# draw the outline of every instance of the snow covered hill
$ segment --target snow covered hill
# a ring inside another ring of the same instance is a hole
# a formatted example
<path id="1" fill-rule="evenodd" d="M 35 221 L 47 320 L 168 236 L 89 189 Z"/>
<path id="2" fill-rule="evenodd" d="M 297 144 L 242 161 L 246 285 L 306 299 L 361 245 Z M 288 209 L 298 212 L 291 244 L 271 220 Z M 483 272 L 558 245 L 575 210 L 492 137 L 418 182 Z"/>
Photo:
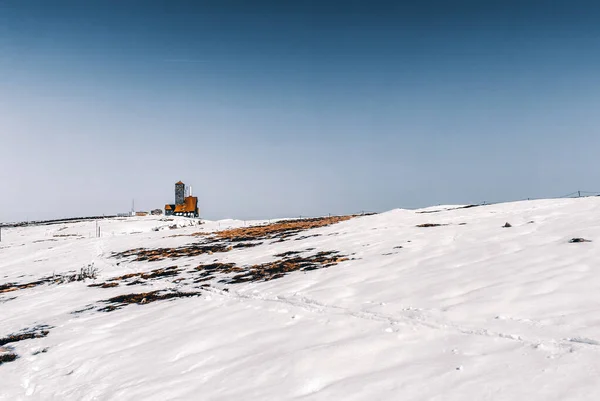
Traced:
<path id="1" fill-rule="evenodd" d="M 520 202 L 476 207 L 445 206 L 418 210 L 396 210 L 372 216 L 357 216 L 341 221 L 317 221 L 264 228 L 266 222 L 222 221 L 201 224 L 194 219 L 147 217 L 100 220 L 101 238 L 95 238 L 95 221 L 3 229 L 0 245 L 0 362 L 0 400 L 523 400 L 591 400 L 600 399 L 600 222 L 600 197 Z M 590 241 L 571 242 L 574 237 Z"/>

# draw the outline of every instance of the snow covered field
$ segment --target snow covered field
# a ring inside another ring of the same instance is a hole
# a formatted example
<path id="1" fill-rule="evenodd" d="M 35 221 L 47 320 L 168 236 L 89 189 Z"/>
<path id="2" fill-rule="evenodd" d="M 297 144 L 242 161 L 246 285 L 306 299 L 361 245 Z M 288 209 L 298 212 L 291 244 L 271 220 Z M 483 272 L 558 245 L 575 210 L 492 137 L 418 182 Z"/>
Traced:
<path id="1" fill-rule="evenodd" d="M 448 206 L 418 210 L 396 210 L 297 233 L 287 240 L 262 240 L 260 245 L 154 261 L 112 255 L 137 248 L 175 248 L 204 241 L 206 236 L 188 236 L 199 231 L 211 232 L 260 223 L 229 220 L 198 225 L 195 220 L 179 218 L 169 222 L 153 217 L 100 220 L 102 238 L 94 238 L 96 221 L 3 229 L 0 245 L 0 285 L 32 282 L 92 265 L 99 270 L 97 279 L 58 284 L 50 283 L 0 293 L 0 339 L 40 325 L 47 326 L 47 335 L 4 344 L 0 353 L 19 355 L 16 360 L 0 364 L 0 400 L 480 400 L 600 400 L 600 198 L 589 198 L 531 201 L 467 208 Z M 291 250 L 307 256 L 334 250 L 347 259 L 324 269 L 295 271 L 273 280 L 232 283 L 218 281 L 196 282 L 198 265 L 219 262 L 244 267 L 272 262 Z M 98 310 L 113 296 L 173 288 L 196 296 L 130 304 L 109 312 Z M 139 282 L 109 280 L 130 273 L 146 273 L 177 265 L 178 274 Z M 592 242 L 569 243 L 576 236 Z M 89 284 L 118 283 L 104 288 Z"/>

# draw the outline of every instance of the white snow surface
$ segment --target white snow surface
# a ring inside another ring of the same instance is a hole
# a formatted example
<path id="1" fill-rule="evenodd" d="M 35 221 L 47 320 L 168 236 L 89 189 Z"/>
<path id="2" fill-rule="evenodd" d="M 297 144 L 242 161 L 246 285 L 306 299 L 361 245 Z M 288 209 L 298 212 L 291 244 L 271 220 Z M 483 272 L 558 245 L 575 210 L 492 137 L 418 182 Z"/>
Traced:
<path id="1" fill-rule="evenodd" d="M 262 223 L 230 220 L 196 225 L 197 220 L 148 216 L 100 220 L 102 238 L 94 238 L 96 221 L 3 229 L 0 245 L 0 284 L 27 282 L 49 275 L 73 271 L 92 263 L 101 271 L 95 281 L 47 285 L 0 294 L 0 338 L 43 323 L 52 327 L 48 336 L 5 345 L 19 356 L 17 360 L 0 365 L 0 400 L 478 400 L 600 400 L 600 223 L 600 198 L 588 198 L 518 202 L 462 209 L 451 206 L 425 209 L 434 213 L 398 209 L 303 232 L 298 235 L 322 235 L 282 242 L 268 241 L 259 246 L 200 256 L 153 262 L 114 259 L 110 254 L 135 248 L 173 247 L 197 242 L 202 238 L 176 235 Z M 196 297 L 171 299 L 144 305 L 130 305 L 112 312 L 89 311 L 71 313 L 117 295 L 179 286 L 169 281 L 155 281 L 145 286 L 87 287 L 115 276 L 175 265 L 192 267 L 215 260 L 247 265 L 272 261 L 278 253 L 311 248 L 317 251 L 338 251 L 352 259 L 328 268 L 305 272 L 295 271 L 278 280 L 231 285 L 224 292 L 217 284 Z M 593 242 L 568 243 L 573 237 L 583 237 Z M 416 227 L 425 223 L 448 224 L 440 227 Z"/>

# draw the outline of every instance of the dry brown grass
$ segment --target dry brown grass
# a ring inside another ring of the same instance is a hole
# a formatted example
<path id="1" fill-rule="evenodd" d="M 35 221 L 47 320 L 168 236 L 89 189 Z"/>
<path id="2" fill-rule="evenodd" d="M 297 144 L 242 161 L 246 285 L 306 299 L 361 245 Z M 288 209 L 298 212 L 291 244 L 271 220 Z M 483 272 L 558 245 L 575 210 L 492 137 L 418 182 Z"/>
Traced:
<path id="1" fill-rule="evenodd" d="M 23 289 L 31 288 L 46 283 L 46 281 L 39 280 L 41 281 L 38 281 L 21 284 L 11 283 L 0 285 L 0 294 L 5 293 L 11 292 Z"/>
<path id="2" fill-rule="evenodd" d="M 107 288 L 113 288 L 119 286 L 119 283 L 114 282 L 112 283 L 108 283 L 104 282 L 106 283 L 102 283 L 92 284 L 88 285 L 88 287 L 92 287 Z"/>
<path id="3" fill-rule="evenodd" d="M 231 280 L 225 280 L 225 282 L 234 284 L 246 282 L 267 281 L 280 278 L 294 271 L 307 271 L 320 269 L 334 266 L 341 262 L 348 260 L 349 258 L 339 255 L 337 251 L 330 251 L 328 252 L 320 252 L 315 255 L 306 257 L 297 256 L 278 260 L 272 262 L 251 266 L 243 272 L 232 277 Z"/>
<path id="4" fill-rule="evenodd" d="M 206 254 L 226 252 L 237 249 L 261 245 L 263 242 L 245 242 L 260 240 L 277 239 L 283 241 L 305 230 L 327 226 L 351 219 L 357 215 L 349 215 L 284 221 L 261 226 L 247 227 L 220 231 L 213 234 L 200 243 L 174 248 L 166 248 L 150 249 L 138 248 L 113 254 L 115 258 L 135 257 L 134 261 L 160 261 L 168 258 L 173 259 L 184 257 L 191 257 Z M 207 237 L 207 233 L 202 232 L 189 235 Z M 296 239 L 303 239 L 309 237 L 300 237 Z"/>
<path id="5" fill-rule="evenodd" d="M 244 227 L 219 231 L 214 233 L 204 232 L 198 232 L 190 234 L 181 234 L 170 236 L 173 237 L 187 236 L 200 237 L 214 235 L 218 238 L 225 239 L 235 242 L 240 241 L 266 239 L 277 237 L 281 234 L 293 234 L 305 230 L 327 226 L 351 219 L 359 215 L 348 215 L 346 216 L 338 216 L 315 218 L 298 219 L 282 221 L 258 226 Z"/>
<path id="6" fill-rule="evenodd" d="M 176 276 L 180 273 L 180 269 L 176 266 L 170 266 L 170 267 L 155 269 L 148 272 L 132 273 L 108 279 L 107 282 L 91 284 L 87 287 L 112 288 L 119 286 L 118 281 L 128 281 L 128 285 L 139 284 L 143 284 L 147 280 L 152 280 L 172 277 Z M 135 277 L 135 281 L 130 281 L 128 280 Z"/>
<path id="7" fill-rule="evenodd" d="M 232 241 L 240 241 L 264 239 L 275 238 L 284 238 L 288 235 L 292 235 L 302 231 L 326 226 L 349 220 L 356 216 L 351 215 L 347 216 L 338 216 L 295 220 L 283 221 L 261 226 L 246 227 L 226 230 L 217 232 L 215 236 Z"/>
<path id="8" fill-rule="evenodd" d="M 271 262 L 244 267 L 237 266 L 233 263 L 221 263 L 201 264 L 194 269 L 200 273 L 198 278 L 193 281 L 196 283 L 204 282 L 219 278 L 221 283 L 230 284 L 236 284 L 246 282 L 250 282 L 267 281 L 280 278 L 289 273 L 296 271 L 307 271 L 330 267 L 344 261 L 349 260 L 344 256 L 339 255 L 337 251 L 320 252 L 314 255 L 308 256 L 298 256 L 300 252 L 294 251 L 283 254 L 275 255 L 282 258 Z"/>
<path id="9" fill-rule="evenodd" d="M 135 277 L 137 278 L 141 278 L 146 280 L 151 279 L 155 279 L 161 277 L 169 277 L 178 275 L 179 270 L 177 266 L 171 266 L 169 267 L 152 270 L 150 272 L 134 273 L 124 275 L 112 278 L 107 281 L 117 281 L 124 280 Z"/>

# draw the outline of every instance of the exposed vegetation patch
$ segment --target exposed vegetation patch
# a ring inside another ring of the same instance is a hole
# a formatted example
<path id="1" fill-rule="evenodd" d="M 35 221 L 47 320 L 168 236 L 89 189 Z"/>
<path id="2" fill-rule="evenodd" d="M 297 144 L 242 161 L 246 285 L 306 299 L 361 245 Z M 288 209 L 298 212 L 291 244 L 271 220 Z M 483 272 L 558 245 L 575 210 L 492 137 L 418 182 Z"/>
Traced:
<path id="1" fill-rule="evenodd" d="M 330 267 L 349 259 L 339 255 L 337 251 L 331 251 L 327 252 L 320 252 L 313 256 L 303 257 L 299 256 L 251 266 L 244 271 L 228 279 L 222 279 L 221 282 L 233 284 L 248 282 L 267 281 L 280 278 L 293 271 L 307 271 Z"/>
<path id="2" fill-rule="evenodd" d="M 304 257 L 300 253 L 315 250 L 311 248 L 303 251 L 290 251 L 275 255 L 278 259 L 272 262 L 248 266 L 240 266 L 233 263 L 222 263 L 215 259 L 213 263 L 200 264 L 184 275 L 180 275 L 183 269 L 173 266 L 152 270 L 150 272 L 132 273 L 108 279 L 103 283 L 93 283 L 91 287 L 110 288 L 118 286 L 121 281 L 128 286 L 144 284 L 149 280 L 167 280 L 179 287 L 196 283 L 195 289 L 207 287 L 214 280 L 226 285 L 271 280 L 280 278 L 294 271 L 308 271 L 330 267 L 348 259 L 336 251 L 322 252 Z M 262 245 L 265 240 L 276 239 L 280 241 L 295 236 L 302 231 L 325 226 L 348 220 L 355 216 L 333 217 L 284 221 L 266 225 L 226 230 L 211 234 L 201 233 L 191 234 L 202 238 L 200 243 L 171 248 L 146 249 L 138 248 L 111 254 L 116 259 L 131 258 L 135 261 L 156 261 L 209 254 L 228 252 L 234 249 L 240 249 Z M 100 302 L 107 304 L 98 310 L 105 311 L 112 311 L 129 304 L 145 304 L 168 299 L 201 295 L 199 291 L 186 292 L 179 290 L 158 290 L 150 292 L 135 293 L 117 296 Z M 321 235 L 315 234 L 298 238 L 303 239 Z"/>
<path id="3" fill-rule="evenodd" d="M 2 353 L 4 354 L 0 354 L 0 366 L 5 363 L 11 362 L 17 359 L 18 357 L 18 355 L 13 353 Z"/>
<path id="4" fill-rule="evenodd" d="M 111 288 L 119 286 L 119 283 L 113 282 L 115 283 L 108 283 L 104 282 L 106 283 L 100 283 L 92 284 L 88 285 L 88 287 L 92 287 L 107 288 Z"/>
<path id="5" fill-rule="evenodd" d="M 290 220 L 283 221 L 261 226 L 246 227 L 226 230 L 217 232 L 216 237 L 235 242 L 263 239 L 261 240 L 277 238 L 282 239 L 288 238 L 302 231 L 326 226 L 349 220 L 357 216 L 353 215 L 347 216 L 340 216 L 317 218 Z"/>
<path id="6" fill-rule="evenodd" d="M 133 278 L 140 278 L 146 280 L 154 279 L 164 277 L 170 277 L 178 275 L 180 270 L 177 266 L 170 266 L 170 267 L 155 269 L 149 272 L 135 273 L 128 274 L 112 278 L 107 281 L 119 281 L 128 279 Z"/>
<path id="7" fill-rule="evenodd" d="M 235 249 L 244 248 L 248 248 L 258 246 L 264 243 L 262 242 L 258 242 L 250 243 L 242 242 L 232 246 L 234 247 L 231 247 Z"/>
<path id="8" fill-rule="evenodd" d="M 170 292 L 162 290 L 157 291 L 120 295 L 100 302 L 110 304 L 103 308 L 99 309 L 99 311 L 110 312 L 121 308 L 129 304 L 146 304 L 162 300 L 163 300 L 196 296 L 203 294 L 199 291 L 189 292 L 180 292 L 178 291 Z"/>
<path id="9" fill-rule="evenodd" d="M 223 263 L 216 260 L 212 263 L 201 264 L 186 272 L 193 275 L 178 276 L 172 283 L 179 286 L 187 284 L 183 283 L 189 280 L 188 285 L 193 283 L 199 285 L 194 291 L 171 290 L 173 289 L 120 295 L 100 302 L 106 305 L 97 310 L 106 312 L 119 309 L 129 304 L 137 304 L 141 305 L 167 299 L 196 296 L 202 293 L 196 289 L 212 286 L 209 281 L 218 281 L 226 286 L 223 290 L 228 290 L 228 285 L 250 282 L 267 281 L 281 278 L 294 271 L 308 271 L 330 267 L 349 259 L 336 251 L 320 252 L 306 257 L 298 255 L 305 251 L 289 251 L 276 255 L 279 259 L 272 262 L 247 266 L 239 266 L 234 263 Z M 119 281 L 125 281 L 129 285 L 144 284 L 148 280 L 169 280 L 183 271 L 175 265 L 142 273 L 132 273 L 109 279 L 105 283 L 93 284 L 94 287 L 109 288 L 116 286 Z M 73 313 L 82 312 L 89 309 L 84 309 Z"/>
<path id="10" fill-rule="evenodd" d="M 223 271 L 229 271 L 234 268 L 235 268 L 235 263 L 224 263 L 217 262 L 213 263 L 207 264 L 202 264 L 196 267 L 195 270 L 200 271 L 216 271 L 214 272 Z"/>
<path id="11" fill-rule="evenodd" d="M 4 345 L 30 339 L 41 338 L 45 337 L 49 334 L 49 330 L 53 327 L 45 325 L 41 325 L 26 329 L 18 333 L 9 335 L 0 339 L 0 365 L 16 360 L 19 356 L 13 352 L 11 347 L 4 347 Z"/>
<path id="12" fill-rule="evenodd" d="M 84 281 L 88 279 L 97 279 L 98 270 L 93 263 L 85 267 L 81 268 L 79 272 L 68 274 L 56 275 L 52 277 L 54 283 L 60 284 L 73 282 L 78 281 Z"/>
<path id="13" fill-rule="evenodd" d="M 294 271 L 308 271 L 330 267 L 349 259 L 336 251 L 320 252 L 314 255 L 303 257 L 298 255 L 303 251 L 290 251 L 275 255 L 279 259 L 271 262 L 244 267 L 239 266 L 233 263 L 221 263 L 201 264 L 193 270 L 200 273 L 193 283 L 200 283 L 218 279 L 220 283 L 229 284 L 237 284 L 247 282 L 267 281 L 280 278 Z"/>
<path id="14" fill-rule="evenodd" d="M 170 266 L 170 267 L 155 269 L 148 272 L 132 273 L 108 279 L 107 282 L 91 284 L 88 287 L 111 288 L 119 286 L 118 281 L 127 281 L 127 285 L 144 284 L 148 280 L 152 280 L 177 276 L 181 270 L 176 266 Z M 128 281 L 131 279 L 136 279 L 133 281 Z"/>
<path id="15" fill-rule="evenodd" d="M 82 267 L 79 272 L 75 272 L 67 273 L 44 277 L 38 280 L 26 283 L 8 283 L 0 285 L 0 294 L 34 287 L 45 284 L 63 284 L 78 281 L 84 281 L 88 279 L 94 279 L 97 277 L 98 269 L 94 267 L 93 263 L 85 267 Z"/>
<path id="16" fill-rule="evenodd" d="M 302 251 L 288 251 L 278 254 L 274 255 L 275 257 L 282 258 L 286 258 L 292 256 L 297 255 L 302 253 Z"/>
<path id="17" fill-rule="evenodd" d="M 284 221 L 266 225 L 240 228 L 221 231 L 213 234 L 200 243 L 173 248 L 162 248 L 152 249 L 138 248 L 111 255 L 117 259 L 133 257 L 135 261 L 155 261 L 185 257 L 191 257 L 206 254 L 220 253 L 242 248 L 254 247 L 262 244 L 264 242 L 248 242 L 261 240 L 276 239 L 283 241 L 303 231 L 329 225 L 348 220 L 356 216 L 342 216 L 294 220 Z M 195 233 L 190 236 L 208 237 L 206 233 Z M 298 239 L 310 238 L 321 234 L 307 236 Z"/>
<path id="18" fill-rule="evenodd" d="M 21 341 L 29 339 L 40 338 L 46 337 L 49 333 L 49 330 L 53 327 L 45 325 L 42 325 L 27 329 L 20 332 L 21 333 L 12 334 L 6 337 L 0 339 L 0 346 L 3 346 L 7 344 Z"/>
<path id="19" fill-rule="evenodd" d="M 184 257 L 189 257 L 198 256 L 204 254 L 210 254 L 229 251 L 234 248 L 230 245 L 225 243 L 212 243 L 207 243 L 195 244 L 174 248 L 166 248 L 150 249 L 138 248 L 118 253 L 113 254 L 113 257 L 118 258 L 135 257 L 134 261 L 158 261 L 170 258 L 173 259 Z"/>

